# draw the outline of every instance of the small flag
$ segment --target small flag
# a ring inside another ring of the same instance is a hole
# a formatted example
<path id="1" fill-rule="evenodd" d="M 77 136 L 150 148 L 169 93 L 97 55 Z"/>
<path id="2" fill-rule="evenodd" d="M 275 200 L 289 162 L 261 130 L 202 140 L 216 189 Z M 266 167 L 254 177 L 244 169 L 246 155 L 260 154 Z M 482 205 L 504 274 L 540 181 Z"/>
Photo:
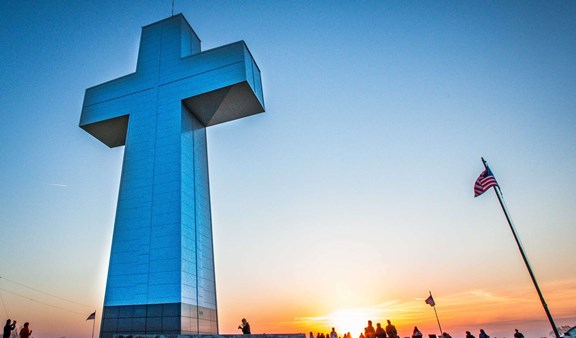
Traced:
<path id="1" fill-rule="evenodd" d="M 474 190 L 474 197 L 477 197 L 481 195 L 485 192 L 492 187 L 497 186 L 498 186 L 498 184 L 493 174 L 490 169 L 486 167 L 485 171 L 482 172 L 478 178 L 475 183 Z"/>
<path id="2" fill-rule="evenodd" d="M 428 304 L 433 307 L 435 306 L 435 303 L 433 298 L 431 294 L 425 301 L 426 304 Z"/>
<path id="3" fill-rule="evenodd" d="M 96 312 L 96 311 L 94 312 L 88 316 L 86 320 L 95 320 Z"/>

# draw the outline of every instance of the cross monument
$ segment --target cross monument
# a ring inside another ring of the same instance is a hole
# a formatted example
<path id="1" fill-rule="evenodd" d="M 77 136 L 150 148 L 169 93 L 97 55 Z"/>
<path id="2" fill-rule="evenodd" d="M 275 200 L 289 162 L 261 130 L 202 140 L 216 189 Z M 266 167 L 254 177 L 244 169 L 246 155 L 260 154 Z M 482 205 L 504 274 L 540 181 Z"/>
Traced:
<path id="1" fill-rule="evenodd" d="M 199 39 L 183 15 L 179 14 L 142 28 L 136 72 L 87 89 L 85 94 L 79 126 L 109 147 L 125 146 L 124 155 L 100 333 L 100 338 L 111 338 L 113 334 L 184 335 L 218 333 L 218 325 L 207 154 L 206 127 L 263 112 L 264 108 L 260 71 L 245 43 L 241 41 L 202 52 Z"/>

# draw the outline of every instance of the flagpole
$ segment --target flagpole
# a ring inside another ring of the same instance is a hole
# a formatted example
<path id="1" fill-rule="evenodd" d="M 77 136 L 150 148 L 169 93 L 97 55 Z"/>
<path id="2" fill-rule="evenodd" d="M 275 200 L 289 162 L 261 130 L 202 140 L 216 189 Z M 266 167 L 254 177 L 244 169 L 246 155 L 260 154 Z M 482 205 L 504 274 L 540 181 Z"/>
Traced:
<path id="1" fill-rule="evenodd" d="M 94 338 L 94 332 L 96 317 L 96 315 L 95 316 L 93 320 L 93 327 L 92 334 L 92 338 Z M 96 311 L 93 313 L 96 314 L 96 313 Z"/>
<path id="2" fill-rule="evenodd" d="M 443 333 L 439 320 L 435 306 L 435 302 L 433 307 L 437 321 L 440 331 L 440 336 L 443 336 Z M 432 297 L 431 291 L 429 291 L 430 297 Z"/>
<path id="3" fill-rule="evenodd" d="M 550 312 L 547 305 L 528 260 L 525 254 L 521 244 L 513 226 L 511 219 L 503 202 L 501 195 L 495 185 L 493 188 L 496 195 L 500 204 L 513 235 L 524 262 L 541 301 L 543 307 L 550 323 L 553 329 L 556 338 L 560 338 L 558 330 Z M 488 169 L 487 163 L 482 156 L 482 161 L 486 169 Z"/>

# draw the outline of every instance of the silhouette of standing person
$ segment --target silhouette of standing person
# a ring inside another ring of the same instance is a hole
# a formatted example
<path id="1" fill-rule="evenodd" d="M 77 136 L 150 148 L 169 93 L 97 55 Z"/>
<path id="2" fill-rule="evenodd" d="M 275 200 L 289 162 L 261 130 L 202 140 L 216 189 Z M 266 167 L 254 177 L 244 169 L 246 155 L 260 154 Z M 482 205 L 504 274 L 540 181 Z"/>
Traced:
<path id="1" fill-rule="evenodd" d="M 524 336 L 520 331 L 519 333 L 518 329 L 515 329 L 514 338 L 524 338 Z"/>
<path id="2" fill-rule="evenodd" d="M 376 338 L 386 338 L 386 333 L 384 329 L 382 328 L 380 323 L 377 323 L 376 332 L 375 330 Z"/>
<path id="3" fill-rule="evenodd" d="M 367 321 L 368 325 L 365 329 L 365 334 L 366 338 L 375 338 L 376 335 L 374 327 L 372 325 L 372 321 L 370 320 Z"/>
<path id="4" fill-rule="evenodd" d="M 338 338 L 338 334 L 336 332 L 334 327 L 332 327 L 332 331 L 330 333 L 330 338 Z"/>
<path id="5" fill-rule="evenodd" d="M 398 338 L 397 331 L 394 325 L 392 325 L 390 320 L 387 320 L 388 325 L 386 326 L 385 330 L 389 338 Z"/>
<path id="6" fill-rule="evenodd" d="M 27 338 L 32 334 L 32 330 L 29 329 L 29 324 L 27 321 L 24 325 L 24 326 L 20 331 L 20 338 Z"/>
<path id="7" fill-rule="evenodd" d="M 244 318 L 242 319 L 242 323 L 239 327 L 238 325 L 238 329 L 241 329 L 243 334 L 251 334 L 250 326 L 246 319 Z"/>
<path id="8" fill-rule="evenodd" d="M 6 321 L 6 325 L 4 327 L 3 334 L 3 338 L 9 338 L 11 335 L 11 331 L 14 330 L 17 322 L 15 320 L 12 324 L 11 322 L 11 318 Z"/>
<path id="9" fill-rule="evenodd" d="M 480 328 L 479 338 L 489 338 L 489 337 L 482 328 L 481 330 Z"/>
<path id="10" fill-rule="evenodd" d="M 466 338 L 476 338 L 469 332 L 471 331 L 466 331 Z"/>

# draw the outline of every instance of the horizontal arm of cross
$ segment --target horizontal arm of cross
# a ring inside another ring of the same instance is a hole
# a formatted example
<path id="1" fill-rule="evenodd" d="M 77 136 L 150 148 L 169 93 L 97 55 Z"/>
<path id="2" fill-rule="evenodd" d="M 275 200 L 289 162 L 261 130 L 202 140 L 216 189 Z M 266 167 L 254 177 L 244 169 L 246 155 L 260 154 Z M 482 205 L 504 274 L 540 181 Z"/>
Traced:
<path id="1" fill-rule="evenodd" d="M 110 122 L 103 122 L 113 120 L 116 132 L 125 133 L 123 116 L 127 116 L 144 107 L 152 107 L 158 91 L 168 87 L 174 94 L 174 99 L 182 101 L 187 104 L 205 125 L 211 125 L 250 115 L 264 111 L 260 71 L 245 43 L 242 41 L 213 49 L 168 63 L 161 63 L 155 73 L 143 73 L 137 72 L 87 89 L 83 106 L 80 126 L 109 146 L 123 145 L 124 136 L 111 139 L 110 132 Z M 214 98 L 220 100 L 214 104 Z M 205 103 L 210 99 L 210 104 Z M 101 131 L 104 127 L 106 132 Z"/>

